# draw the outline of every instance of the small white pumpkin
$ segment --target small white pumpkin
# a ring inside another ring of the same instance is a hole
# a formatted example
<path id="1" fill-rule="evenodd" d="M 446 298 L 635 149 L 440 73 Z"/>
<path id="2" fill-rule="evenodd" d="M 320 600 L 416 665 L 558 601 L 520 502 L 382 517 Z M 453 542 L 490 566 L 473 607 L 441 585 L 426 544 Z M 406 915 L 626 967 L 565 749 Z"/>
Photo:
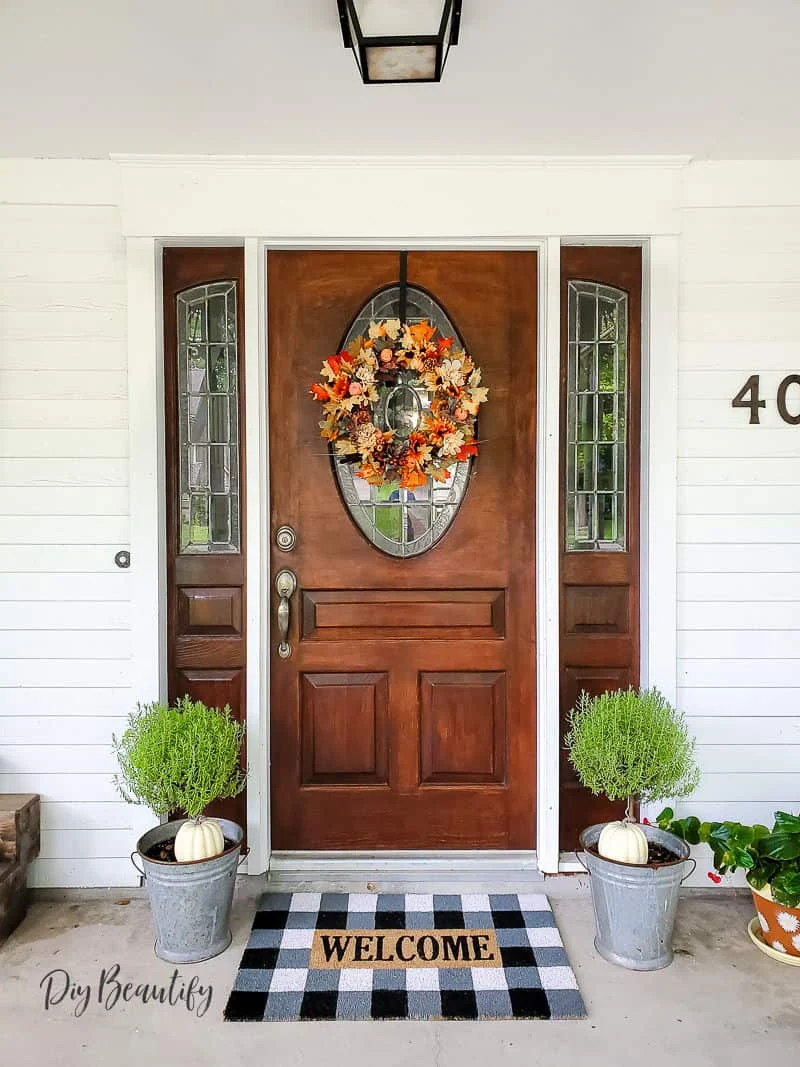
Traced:
<path id="1" fill-rule="evenodd" d="M 648 844 L 646 836 L 640 826 L 633 822 L 615 821 L 607 824 L 601 832 L 597 846 L 598 852 L 602 857 L 613 861 L 634 864 L 646 864 L 648 860 Z"/>
<path id="2" fill-rule="evenodd" d="M 214 818 L 205 818 L 201 816 L 197 819 L 189 819 L 184 822 L 176 835 L 174 848 L 176 860 L 180 862 L 185 862 L 209 859 L 220 854 L 224 851 L 224 837 L 219 823 Z"/>

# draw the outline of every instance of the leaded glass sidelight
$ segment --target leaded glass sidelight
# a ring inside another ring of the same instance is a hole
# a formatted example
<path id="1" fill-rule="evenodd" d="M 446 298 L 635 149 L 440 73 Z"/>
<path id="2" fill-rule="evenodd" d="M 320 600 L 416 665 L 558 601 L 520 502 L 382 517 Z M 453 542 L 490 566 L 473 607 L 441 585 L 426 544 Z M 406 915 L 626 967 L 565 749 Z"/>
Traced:
<path id="1" fill-rule="evenodd" d="M 568 287 L 568 339 L 566 418 L 566 551 L 624 551 L 626 547 L 626 470 L 627 352 L 628 318 L 627 294 L 617 288 L 581 281 L 570 281 Z"/>
<path id="2" fill-rule="evenodd" d="M 395 557 L 408 558 L 427 552 L 439 541 L 451 524 L 466 492 L 472 459 L 457 463 L 450 468 L 446 482 L 436 482 L 429 477 L 425 485 L 413 489 L 404 489 L 396 482 L 374 487 L 357 476 L 352 465 L 333 459 L 334 471 L 345 503 L 354 521 L 369 541 L 382 552 Z M 373 419 L 381 430 L 393 429 L 400 436 L 407 436 L 419 425 L 430 406 L 431 397 L 427 390 L 415 384 L 417 372 L 407 372 L 397 384 L 381 386 Z M 426 319 L 444 336 L 454 336 L 456 347 L 463 348 L 463 343 L 443 308 L 428 293 L 409 285 L 406 291 L 406 320 L 410 325 Z M 378 292 L 361 310 L 352 325 L 342 347 L 346 348 L 352 340 L 368 332 L 370 322 L 399 317 L 400 291 L 398 285 Z"/>
<path id="3" fill-rule="evenodd" d="M 235 280 L 194 287 L 177 295 L 178 365 L 180 552 L 185 554 L 239 552 L 240 548 L 239 495 L 239 442 L 237 368 L 237 288 Z"/>

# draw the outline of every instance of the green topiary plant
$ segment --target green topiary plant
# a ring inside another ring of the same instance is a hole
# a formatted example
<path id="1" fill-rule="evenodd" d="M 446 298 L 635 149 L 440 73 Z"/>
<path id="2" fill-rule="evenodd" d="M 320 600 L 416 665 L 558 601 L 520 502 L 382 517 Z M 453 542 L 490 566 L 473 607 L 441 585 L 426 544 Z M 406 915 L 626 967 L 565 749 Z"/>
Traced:
<path id="1" fill-rule="evenodd" d="M 114 783 L 128 802 L 145 804 L 160 817 L 182 808 L 191 819 L 197 819 L 212 801 L 237 795 L 244 789 L 245 777 L 239 766 L 240 751 L 244 735 L 244 727 L 232 719 L 230 708 L 216 709 L 185 696 L 170 707 L 157 703 L 141 706 L 129 716 L 129 725 L 120 739 L 114 736 L 113 742 L 120 768 Z"/>
<path id="2" fill-rule="evenodd" d="M 699 772 L 694 757 L 694 741 L 688 734 L 684 716 L 676 711 L 657 689 L 637 692 L 630 688 L 604 693 L 593 698 L 583 691 L 570 717 L 570 729 L 565 739 L 570 760 L 581 782 L 595 794 L 603 793 L 611 800 L 626 799 L 625 822 L 634 822 L 634 800 L 648 801 L 685 796 L 695 789 L 699 780 Z"/>

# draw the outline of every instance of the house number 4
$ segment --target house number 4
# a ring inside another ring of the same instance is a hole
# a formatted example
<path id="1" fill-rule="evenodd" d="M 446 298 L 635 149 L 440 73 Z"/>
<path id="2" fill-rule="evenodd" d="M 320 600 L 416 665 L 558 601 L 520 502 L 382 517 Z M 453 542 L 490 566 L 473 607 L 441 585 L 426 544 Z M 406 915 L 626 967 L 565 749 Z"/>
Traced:
<path id="1" fill-rule="evenodd" d="M 749 424 L 760 425 L 760 409 L 765 408 L 767 404 L 766 400 L 759 399 L 759 374 L 753 374 L 747 380 L 732 401 L 732 407 L 749 409 L 750 413 Z M 795 425 L 800 424 L 800 409 L 793 415 L 787 407 L 787 393 L 792 386 L 800 387 L 800 374 L 793 374 L 784 378 L 778 386 L 776 401 L 780 416 L 786 424 Z M 800 393 L 796 399 L 800 401 Z"/>

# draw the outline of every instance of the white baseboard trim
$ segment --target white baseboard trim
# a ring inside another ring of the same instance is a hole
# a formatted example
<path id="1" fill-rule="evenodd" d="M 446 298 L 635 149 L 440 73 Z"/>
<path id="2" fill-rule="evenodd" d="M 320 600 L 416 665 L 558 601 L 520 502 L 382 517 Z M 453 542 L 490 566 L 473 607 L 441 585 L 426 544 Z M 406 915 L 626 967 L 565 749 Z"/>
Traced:
<path id="1" fill-rule="evenodd" d="M 515 850 L 485 852 L 460 850 L 447 852 L 437 851 L 325 852 L 272 852 L 267 880 L 270 888 L 362 892 L 501 891 L 542 884 L 545 878 L 539 869 L 535 851 Z"/>

